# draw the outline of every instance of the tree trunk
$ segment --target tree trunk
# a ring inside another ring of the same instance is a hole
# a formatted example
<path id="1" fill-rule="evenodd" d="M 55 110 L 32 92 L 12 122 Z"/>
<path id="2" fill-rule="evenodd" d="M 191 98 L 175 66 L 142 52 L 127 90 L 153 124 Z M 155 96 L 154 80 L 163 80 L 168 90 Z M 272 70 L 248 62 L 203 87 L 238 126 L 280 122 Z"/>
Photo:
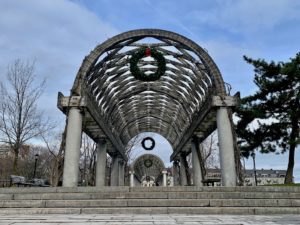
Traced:
<path id="1" fill-rule="evenodd" d="M 57 158 L 52 159 L 54 160 L 53 172 L 52 176 L 52 180 L 51 185 L 55 187 L 59 186 L 58 185 L 59 179 L 58 162 Z"/>
<path id="2" fill-rule="evenodd" d="M 18 175 L 18 163 L 19 153 L 19 149 L 16 149 L 15 147 L 14 152 L 14 156 L 13 169 L 13 173 L 16 175 Z"/>
<path id="3" fill-rule="evenodd" d="M 293 148 L 291 145 L 289 152 L 289 157 L 287 171 L 285 178 L 284 184 L 285 182 L 285 184 L 289 184 L 293 183 L 293 175 L 294 163 L 295 149 L 295 145 Z"/>
<path id="4" fill-rule="evenodd" d="M 295 157 L 296 141 L 299 135 L 299 131 L 298 120 L 297 118 L 293 118 L 292 121 L 292 129 L 290 139 L 290 144 L 289 155 L 287 171 L 284 182 L 285 184 L 289 184 L 293 183 L 293 173 L 295 161 Z"/>

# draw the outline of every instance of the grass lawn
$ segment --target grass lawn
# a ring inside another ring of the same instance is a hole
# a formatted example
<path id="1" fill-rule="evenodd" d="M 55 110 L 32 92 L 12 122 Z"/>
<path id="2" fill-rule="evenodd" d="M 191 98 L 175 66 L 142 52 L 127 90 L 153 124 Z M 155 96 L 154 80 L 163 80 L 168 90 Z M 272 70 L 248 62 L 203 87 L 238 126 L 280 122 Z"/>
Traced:
<path id="1" fill-rule="evenodd" d="M 279 184 L 267 185 L 263 185 L 266 186 L 300 186 L 300 183 L 295 183 L 293 184 Z"/>

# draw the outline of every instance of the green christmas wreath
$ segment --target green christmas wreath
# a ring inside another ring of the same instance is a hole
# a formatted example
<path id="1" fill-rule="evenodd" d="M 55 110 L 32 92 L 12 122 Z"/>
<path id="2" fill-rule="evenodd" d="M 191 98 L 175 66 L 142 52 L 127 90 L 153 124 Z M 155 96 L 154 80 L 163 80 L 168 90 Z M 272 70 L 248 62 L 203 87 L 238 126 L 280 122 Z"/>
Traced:
<path id="1" fill-rule="evenodd" d="M 159 52 L 153 48 L 142 47 L 133 53 L 130 59 L 130 71 L 133 76 L 137 79 L 143 81 L 155 81 L 159 79 L 165 73 L 166 69 L 166 62 L 164 56 Z M 139 67 L 138 68 L 138 63 L 142 58 L 150 56 L 154 58 L 157 62 L 157 70 L 155 73 L 151 74 L 148 75 L 141 71 Z"/>
<path id="2" fill-rule="evenodd" d="M 150 168 L 153 164 L 152 160 L 150 159 L 146 159 L 144 162 L 144 164 L 146 168 Z"/>

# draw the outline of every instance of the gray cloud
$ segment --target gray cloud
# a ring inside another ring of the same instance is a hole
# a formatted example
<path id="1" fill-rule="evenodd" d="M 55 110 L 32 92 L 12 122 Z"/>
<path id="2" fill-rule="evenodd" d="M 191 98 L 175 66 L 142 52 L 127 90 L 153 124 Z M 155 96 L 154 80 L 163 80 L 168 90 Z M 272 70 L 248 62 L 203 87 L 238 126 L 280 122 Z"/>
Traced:
<path id="1" fill-rule="evenodd" d="M 299 10 L 300 6 L 300 2 L 293 0 L 285 1 L 287 0 L 263 0 L 265 1 L 255 0 L 250 1 L 246 0 L 242 0 L 238 1 L 234 0 L 226 0 L 224 1 L 218 1 L 215 7 L 210 10 L 195 10 L 186 16 L 188 16 L 204 24 L 209 24 L 235 32 L 244 32 L 247 34 L 254 32 L 259 32 L 263 34 L 262 30 L 266 30 L 273 29 L 284 21 L 295 20 L 300 20 Z"/>
<path id="2" fill-rule="evenodd" d="M 118 32 L 114 27 L 100 20 L 99 17 L 74 3 L 64 0 L 53 0 L 49 1 L 29 0 L 25 1 L 17 0 L 2 0 L 0 10 L 0 28 L 1 32 L 0 37 L 1 58 L 0 65 L 0 78 L 3 78 L 5 71 L 7 65 L 17 58 L 28 60 L 36 59 L 36 72 L 38 76 L 47 78 L 47 87 L 43 96 L 40 102 L 40 107 L 44 109 L 47 114 L 61 116 L 56 107 L 56 97 L 58 91 L 62 91 L 68 95 L 77 71 L 84 57 L 99 43 Z"/>

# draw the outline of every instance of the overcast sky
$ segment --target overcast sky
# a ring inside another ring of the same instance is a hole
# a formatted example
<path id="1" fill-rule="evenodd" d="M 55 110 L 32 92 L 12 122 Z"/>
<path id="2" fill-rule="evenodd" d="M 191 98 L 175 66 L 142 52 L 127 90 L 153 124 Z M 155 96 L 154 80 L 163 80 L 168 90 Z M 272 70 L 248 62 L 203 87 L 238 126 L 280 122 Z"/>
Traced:
<path id="1" fill-rule="evenodd" d="M 252 68 L 243 61 L 242 56 L 246 55 L 250 57 L 278 61 L 285 61 L 294 56 L 300 49 L 300 1 L 295 0 L 171 0 L 64 0 L 0 0 L 0 79 L 4 78 L 7 65 L 18 58 L 25 60 L 36 60 L 36 73 L 40 78 L 47 77 L 47 86 L 44 94 L 40 101 L 40 107 L 45 113 L 63 124 L 64 116 L 56 107 L 57 92 L 60 91 L 68 95 L 76 74 L 84 57 L 98 44 L 110 37 L 125 31 L 141 28 L 155 28 L 164 29 L 179 33 L 193 40 L 208 51 L 220 69 L 225 81 L 233 86 L 232 94 L 239 90 L 243 96 L 253 93 L 256 87 L 252 84 L 253 75 Z M 287 161 L 287 156 L 266 155 L 257 157 L 258 168 L 286 169 Z M 171 150 L 161 138 L 157 138 L 159 144 L 156 150 L 165 161 L 167 161 Z M 296 156 L 295 176 L 300 180 L 300 154 L 298 149 Z"/>

